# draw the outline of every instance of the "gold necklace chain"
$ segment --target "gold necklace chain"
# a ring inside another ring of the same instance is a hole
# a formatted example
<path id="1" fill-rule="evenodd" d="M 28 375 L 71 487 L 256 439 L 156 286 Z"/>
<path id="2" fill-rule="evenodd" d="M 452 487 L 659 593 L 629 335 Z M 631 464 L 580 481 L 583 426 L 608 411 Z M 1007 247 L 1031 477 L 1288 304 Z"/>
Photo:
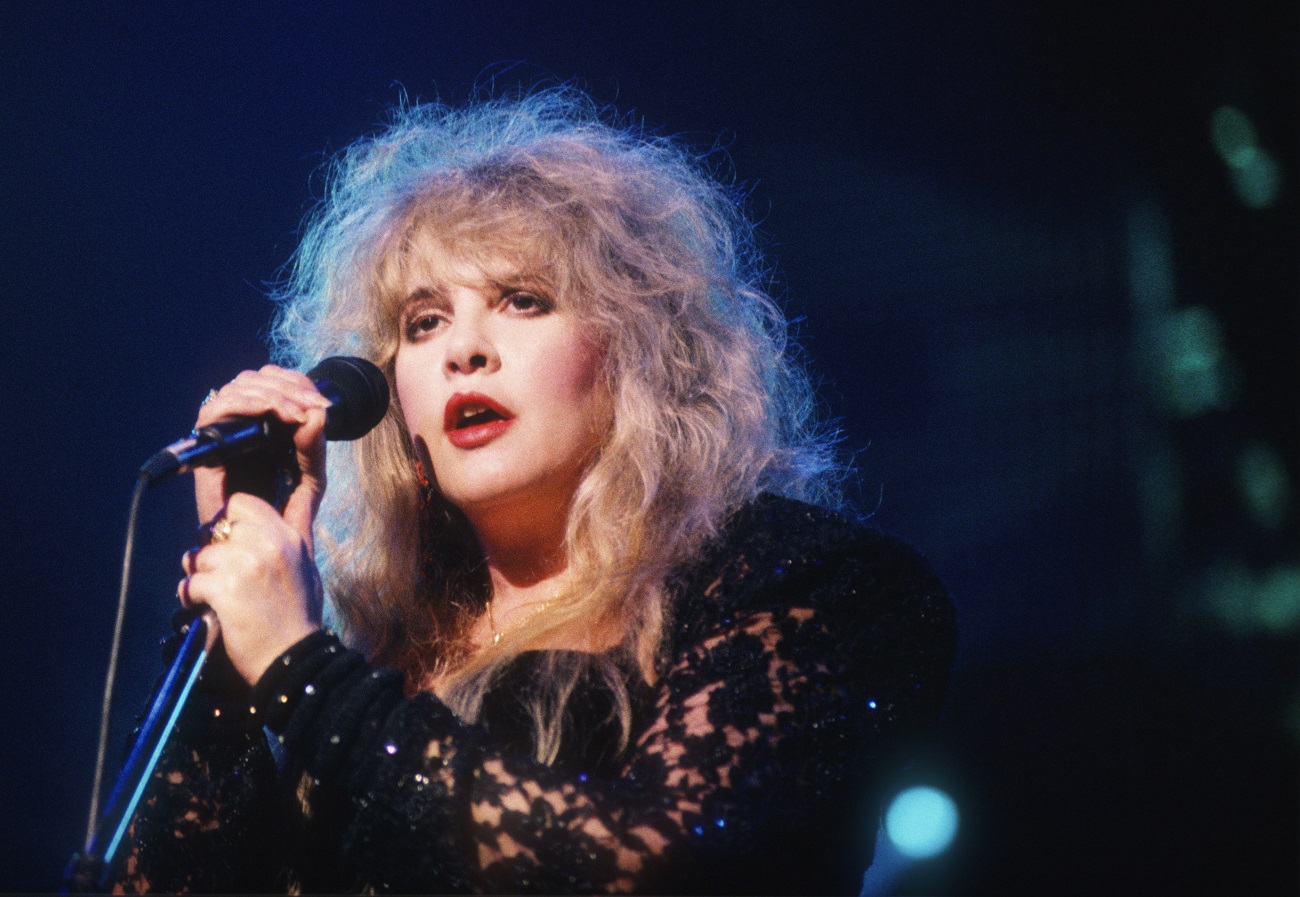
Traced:
<path id="1" fill-rule="evenodd" d="M 547 610 L 552 599 L 543 600 L 527 617 L 504 630 L 498 630 L 495 622 L 493 610 L 494 597 L 487 602 L 487 613 L 492 639 L 492 645 L 496 646 L 505 634 L 511 630 L 516 629 L 532 620 L 533 618 Z"/>

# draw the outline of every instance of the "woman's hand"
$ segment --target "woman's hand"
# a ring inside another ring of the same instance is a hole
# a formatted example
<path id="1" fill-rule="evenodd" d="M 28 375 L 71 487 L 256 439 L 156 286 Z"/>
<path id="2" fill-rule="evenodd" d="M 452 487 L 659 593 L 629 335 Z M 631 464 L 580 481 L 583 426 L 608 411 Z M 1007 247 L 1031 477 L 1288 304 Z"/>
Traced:
<path id="1" fill-rule="evenodd" d="M 283 516 L 303 537 L 308 547 L 312 545 L 310 526 L 325 490 L 325 452 L 323 430 L 326 410 L 330 404 L 305 374 L 269 365 L 257 371 L 243 371 L 201 406 L 195 428 L 199 429 L 227 417 L 236 416 L 259 417 L 268 413 L 294 428 L 294 446 L 301 479 L 286 503 Z M 212 521 L 231 495 L 227 492 L 225 468 L 200 467 L 194 470 L 197 506 L 200 522 Z"/>
<path id="2" fill-rule="evenodd" d="M 330 405 L 304 374 L 268 365 L 256 372 L 245 371 L 201 407 L 196 426 L 200 428 L 223 418 L 238 415 L 254 417 L 269 413 L 294 429 L 294 446 L 301 477 L 288 499 L 282 515 L 262 499 L 242 493 L 228 494 L 224 468 L 201 468 L 194 470 L 198 512 L 212 536 L 210 543 L 187 552 L 182 562 L 187 576 L 177 589 L 183 605 L 207 604 L 217 613 L 228 655 L 243 678 L 253 685 L 277 655 L 320 626 L 322 592 L 314 561 L 312 525 L 325 489 L 324 410 Z"/>
<path id="3" fill-rule="evenodd" d="M 208 545 L 189 550 L 181 561 L 187 575 L 177 590 L 183 606 L 206 604 L 216 612 L 227 653 L 239 674 L 252 686 L 276 658 L 303 637 L 320 628 L 323 594 L 310 546 L 266 501 L 251 495 L 234 493 L 210 527 L 213 534 Z"/>

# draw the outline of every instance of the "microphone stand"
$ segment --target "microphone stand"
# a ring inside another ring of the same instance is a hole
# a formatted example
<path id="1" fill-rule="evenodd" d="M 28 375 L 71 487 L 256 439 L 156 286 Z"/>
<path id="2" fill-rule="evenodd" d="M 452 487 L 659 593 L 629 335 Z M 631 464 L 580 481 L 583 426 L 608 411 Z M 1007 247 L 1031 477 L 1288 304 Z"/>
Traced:
<path id="1" fill-rule="evenodd" d="M 153 771 L 221 632 L 217 617 L 210 607 L 196 606 L 192 618 L 180 628 L 183 638 L 180 648 L 157 689 L 114 789 L 82 852 L 74 854 L 65 873 L 64 893 L 103 893 L 134 813 L 149 783 Z M 291 444 L 278 450 L 251 454 L 225 465 L 227 493 L 244 492 L 263 498 L 281 512 L 299 478 Z"/>
<path id="2" fill-rule="evenodd" d="M 220 630 L 216 615 L 210 608 L 203 607 L 182 629 L 183 639 L 176 655 L 155 693 L 127 760 L 95 829 L 84 850 L 74 855 L 65 876 L 67 891 L 73 893 L 99 893 L 103 891 L 128 827 L 160 756 L 196 681 L 219 636 Z"/>

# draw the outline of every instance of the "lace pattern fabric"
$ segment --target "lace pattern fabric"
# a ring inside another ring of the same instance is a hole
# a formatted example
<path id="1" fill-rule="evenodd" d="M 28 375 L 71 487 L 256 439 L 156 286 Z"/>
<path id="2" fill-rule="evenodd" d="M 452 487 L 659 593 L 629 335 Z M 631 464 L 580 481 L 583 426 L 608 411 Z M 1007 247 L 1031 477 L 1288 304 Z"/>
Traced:
<path id="1" fill-rule="evenodd" d="M 121 891 L 296 890 L 423 892 L 856 892 L 874 831 L 871 803 L 910 737 L 932 724 L 942 699 L 955 641 L 951 605 L 926 564 L 902 544 L 799 503 L 766 496 L 740 513 L 705 556 L 673 580 L 674 623 L 656 686 L 636 718 L 631 743 L 615 765 L 604 763 L 590 742 L 550 767 L 511 747 L 492 726 L 463 724 L 430 694 L 404 698 L 398 673 L 375 669 L 324 632 L 293 647 L 248 696 L 257 711 L 215 726 L 192 724 L 168 753 L 134 829 L 130 856 L 118 884 Z M 259 726 L 264 725 L 286 762 L 275 772 Z"/>

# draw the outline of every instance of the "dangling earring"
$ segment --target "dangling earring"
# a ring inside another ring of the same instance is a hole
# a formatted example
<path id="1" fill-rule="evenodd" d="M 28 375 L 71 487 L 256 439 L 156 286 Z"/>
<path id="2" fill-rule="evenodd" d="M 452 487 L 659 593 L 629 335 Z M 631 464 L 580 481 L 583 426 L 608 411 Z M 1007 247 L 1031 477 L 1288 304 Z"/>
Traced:
<path id="1" fill-rule="evenodd" d="M 428 491 L 431 487 L 430 479 L 418 456 L 414 458 L 414 466 L 417 479 L 422 491 Z"/>
<path id="2" fill-rule="evenodd" d="M 417 456 L 414 462 L 417 481 L 420 489 L 419 501 L 420 505 L 419 511 L 422 545 L 422 552 L 427 557 L 431 547 L 425 548 L 424 543 L 426 539 L 433 540 L 434 534 L 447 527 L 447 508 L 445 502 L 441 501 L 433 484 L 432 479 Z"/>
<path id="3" fill-rule="evenodd" d="M 416 477 L 420 488 L 419 505 L 419 546 L 423 577 L 431 594 L 457 596 L 468 600 L 470 607 L 482 609 L 491 590 L 488 575 L 481 548 L 464 515 L 442 496 L 434 484 L 434 479 L 417 456 L 414 461 Z M 461 603 L 449 598 L 449 602 L 464 612 Z"/>
<path id="4" fill-rule="evenodd" d="M 419 548 L 423 574 L 426 582 L 430 581 L 431 576 L 438 569 L 434 549 L 439 513 L 435 506 L 435 495 L 430 478 L 420 459 L 416 457 L 413 462 L 419 489 L 419 510 L 418 515 L 419 537 Z"/>

